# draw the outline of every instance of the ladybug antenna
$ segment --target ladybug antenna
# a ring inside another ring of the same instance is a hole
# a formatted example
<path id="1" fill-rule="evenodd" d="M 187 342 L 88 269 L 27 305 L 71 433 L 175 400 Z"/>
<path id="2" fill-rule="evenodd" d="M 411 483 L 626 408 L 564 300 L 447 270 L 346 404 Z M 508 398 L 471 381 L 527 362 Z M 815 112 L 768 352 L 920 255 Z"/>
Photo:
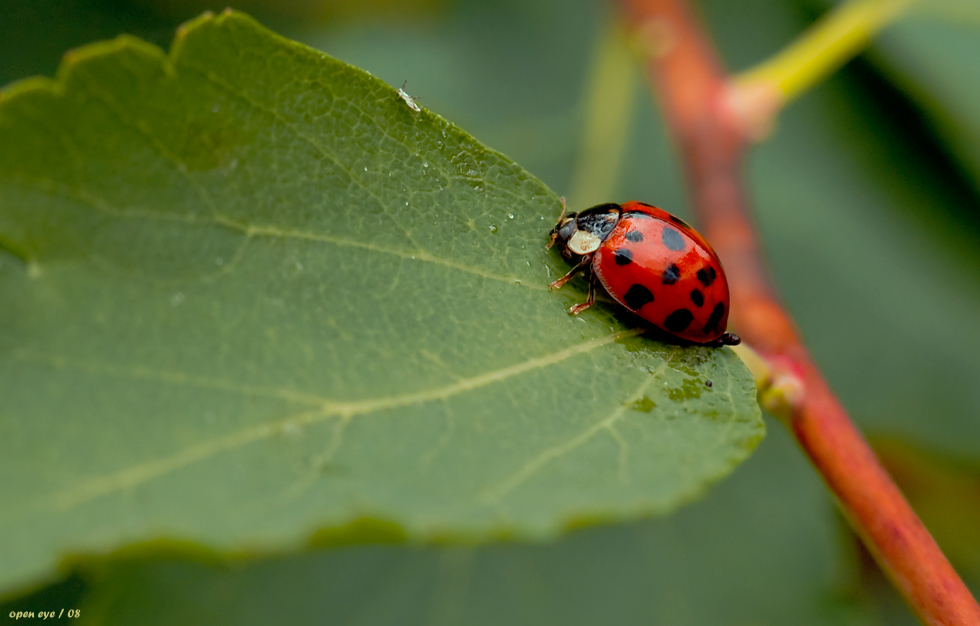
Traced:
<path id="1" fill-rule="evenodd" d="M 558 224 L 560 226 L 563 218 L 567 212 L 567 207 L 566 200 L 564 196 L 560 198 L 562 205 L 562 211 L 559 217 Z M 558 225 L 552 230 L 549 243 L 546 245 L 546 249 L 550 249 L 554 244 L 557 238 L 557 231 Z"/>

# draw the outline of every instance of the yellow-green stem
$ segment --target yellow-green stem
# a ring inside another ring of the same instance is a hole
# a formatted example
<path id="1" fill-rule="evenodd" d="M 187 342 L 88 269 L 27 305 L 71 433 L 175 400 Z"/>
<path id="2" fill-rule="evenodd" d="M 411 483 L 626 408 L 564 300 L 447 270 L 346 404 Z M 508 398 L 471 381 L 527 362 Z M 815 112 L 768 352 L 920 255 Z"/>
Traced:
<path id="1" fill-rule="evenodd" d="M 757 66 L 735 77 L 735 84 L 741 88 L 750 89 L 755 86 L 764 85 L 776 90 L 784 102 L 791 100 L 826 77 L 863 50 L 874 36 L 905 13 L 914 0 L 851 0 L 831 12 L 819 21 L 807 32 L 781 52 Z"/>
<path id="2" fill-rule="evenodd" d="M 583 207 L 611 201 L 629 135 L 628 131 L 634 114 L 637 77 L 636 62 L 625 43 L 622 31 L 610 23 L 604 30 L 596 46 L 585 90 L 585 117 L 582 136 L 582 144 L 574 174 L 572 188 L 568 196 L 570 206 Z"/>

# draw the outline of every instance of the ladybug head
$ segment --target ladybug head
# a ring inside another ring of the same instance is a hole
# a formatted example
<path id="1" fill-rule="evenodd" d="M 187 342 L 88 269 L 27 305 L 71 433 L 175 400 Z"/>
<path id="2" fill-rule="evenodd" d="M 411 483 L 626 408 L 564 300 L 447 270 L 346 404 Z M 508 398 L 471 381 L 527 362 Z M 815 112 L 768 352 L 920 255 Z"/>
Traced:
<path id="1" fill-rule="evenodd" d="M 578 213 L 563 214 L 551 232 L 551 244 L 557 243 L 559 249 L 565 257 L 589 255 L 596 251 L 615 226 L 621 215 L 621 207 L 616 204 L 602 204 Z"/>
<path id="2" fill-rule="evenodd" d="M 569 243 L 578 231 L 576 219 L 578 214 L 576 212 L 562 216 L 551 232 L 551 240 L 549 247 L 556 243 L 563 255 L 567 257 L 572 255 L 569 249 Z"/>

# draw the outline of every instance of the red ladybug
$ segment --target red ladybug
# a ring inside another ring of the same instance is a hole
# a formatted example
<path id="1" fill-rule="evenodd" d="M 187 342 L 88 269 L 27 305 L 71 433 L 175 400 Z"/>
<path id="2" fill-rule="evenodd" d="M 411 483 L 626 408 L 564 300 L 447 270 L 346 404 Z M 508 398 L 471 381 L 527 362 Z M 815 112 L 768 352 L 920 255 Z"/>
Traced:
<path id="1" fill-rule="evenodd" d="M 736 345 L 741 342 L 737 336 L 726 332 L 730 301 L 727 281 L 719 259 L 705 239 L 685 222 L 661 209 L 631 200 L 621 205 L 611 203 L 599 205 L 578 213 L 562 214 L 557 225 L 552 229 L 550 246 L 556 243 L 564 257 L 578 261 L 568 274 L 551 284 L 550 288 L 560 288 L 578 272 L 591 269 L 590 288 L 586 302 L 572 307 L 568 313 L 577 314 L 594 304 L 596 278 L 613 299 L 652 324 L 684 340 L 713 346 Z"/>

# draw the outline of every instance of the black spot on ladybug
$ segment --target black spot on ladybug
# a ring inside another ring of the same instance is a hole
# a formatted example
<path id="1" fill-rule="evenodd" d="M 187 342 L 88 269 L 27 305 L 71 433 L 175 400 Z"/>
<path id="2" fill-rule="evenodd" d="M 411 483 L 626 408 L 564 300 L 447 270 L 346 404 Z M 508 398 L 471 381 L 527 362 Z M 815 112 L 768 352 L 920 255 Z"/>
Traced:
<path id="1" fill-rule="evenodd" d="M 632 254 L 629 249 L 623 248 L 619 248 L 614 251 L 614 257 L 616 265 L 627 265 L 632 263 Z"/>
<path id="2" fill-rule="evenodd" d="M 664 227 L 661 236 L 663 244 L 669 249 L 673 251 L 681 251 L 685 249 L 685 242 L 683 237 L 675 230 L 668 227 Z"/>
<path id="3" fill-rule="evenodd" d="M 628 307 L 633 310 L 638 310 L 648 303 L 653 301 L 654 297 L 650 290 L 642 285 L 638 284 L 633 284 L 627 291 L 624 297 L 625 302 Z"/>
<path id="4" fill-rule="evenodd" d="M 708 266 L 699 270 L 696 275 L 699 281 L 706 287 L 710 286 L 714 281 L 716 277 L 716 270 L 712 267 Z"/>
<path id="5" fill-rule="evenodd" d="M 642 242 L 644 238 L 643 233 L 637 230 L 631 230 L 624 236 L 628 241 L 636 243 Z"/>
<path id="6" fill-rule="evenodd" d="M 699 289 L 695 289 L 690 292 L 690 299 L 695 305 L 699 307 L 703 306 L 704 302 L 704 295 Z"/>
<path id="7" fill-rule="evenodd" d="M 710 334 L 716 329 L 725 311 L 725 305 L 722 303 L 718 303 L 714 308 L 707 322 L 702 329 L 703 334 Z"/>
<path id="8" fill-rule="evenodd" d="M 693 320 L 693 314 L 688 309 L 677 309 L 665 318 L 664 326 L 667 330 L 676 333 L 681 332 L 687 328 Z"/>
<path id="9" fill-rule="evenodd" d="M 671 285 L 677 282 L 680 277 L 680 270 L 676 264 L 670 264 L 664 271 L 662 275 L 662 283 L 666 285 Z"/>

